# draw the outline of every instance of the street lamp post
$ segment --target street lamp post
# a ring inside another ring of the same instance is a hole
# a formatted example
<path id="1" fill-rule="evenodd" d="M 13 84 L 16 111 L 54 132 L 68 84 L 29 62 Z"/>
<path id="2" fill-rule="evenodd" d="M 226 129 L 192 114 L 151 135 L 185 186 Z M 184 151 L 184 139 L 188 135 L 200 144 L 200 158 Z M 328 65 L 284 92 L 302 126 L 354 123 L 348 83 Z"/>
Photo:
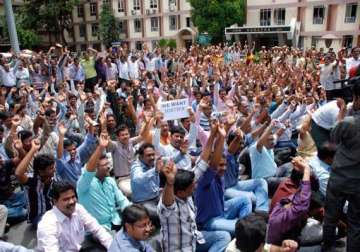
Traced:
<path id="1" fill-rule="evenodd" d="M 11 0 L 5 0 L 4 3 L 6 17 L 9 34 L 11 46 L 15 52 L 15 53 L 19 53 L 20 51 L 18 39 L 17 35 L 15 21 L 12 6 Z"/>

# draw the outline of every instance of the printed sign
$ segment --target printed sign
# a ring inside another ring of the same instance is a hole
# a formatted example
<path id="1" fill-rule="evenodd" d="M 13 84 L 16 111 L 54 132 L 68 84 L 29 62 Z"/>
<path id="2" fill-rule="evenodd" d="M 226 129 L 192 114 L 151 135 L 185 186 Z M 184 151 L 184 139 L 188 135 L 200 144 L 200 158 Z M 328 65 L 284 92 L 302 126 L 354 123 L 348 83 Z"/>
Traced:
<path id="1" fill-rule="evenodd" d="M 189 106 L 189 101 L 186 97 L 185 99 L 180 99 L 162 102 L 160 104 L 160 110 L 164 115 L 164 120 L 174 120 L 188 117 L 189 115 L 188 111 L 187 110 Z"/>

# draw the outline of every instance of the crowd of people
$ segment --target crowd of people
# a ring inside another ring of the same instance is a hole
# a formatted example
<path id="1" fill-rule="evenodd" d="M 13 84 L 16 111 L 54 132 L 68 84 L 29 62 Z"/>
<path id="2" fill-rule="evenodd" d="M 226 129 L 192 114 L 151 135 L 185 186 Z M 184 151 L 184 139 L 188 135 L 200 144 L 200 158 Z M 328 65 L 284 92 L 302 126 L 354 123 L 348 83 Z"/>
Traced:
<path id="1" fill-rule="evenodd" d="M 125 44 L 100 52 L 89 48 L 79 56 L 58 43 L 47 51 L 0 54 L 0 238 L 0 251 L 31 251 L 26 248 L 6 242 L 6 232 L 15 224 L 27 220 L 36 234 L 36 251 L 93 251 L 236 252 L 272 251 L 293 252 L 311 247 L 317 251 L 335 251 L 337 240 L 347 236 L 346 251 L 360 252 L 360 189 L 356 186 L 360 181 L 360 80 L 355 77 L 360 74 L 360 48 L 333 50 L 302 50 L 286 46 L 255 49 L 255 44 L 249 45 L 237 42 L 231 45 L 193 46 L 186 50 L 173 50 L 166 48 L 131 50 Z M 160 104 L 177 99 L 188 99 L 187 117 L 165 121 Z"/>

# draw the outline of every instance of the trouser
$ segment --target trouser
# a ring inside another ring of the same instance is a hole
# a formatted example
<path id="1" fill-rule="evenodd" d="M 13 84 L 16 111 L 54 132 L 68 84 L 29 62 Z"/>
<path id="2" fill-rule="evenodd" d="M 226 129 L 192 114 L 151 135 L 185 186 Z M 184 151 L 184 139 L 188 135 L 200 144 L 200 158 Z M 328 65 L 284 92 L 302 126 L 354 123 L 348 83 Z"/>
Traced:
<path id="1" fill-rule="evenodd" d="M 330 141 L 330 130 L 328 130 L 319 126 L 312 120 L 311 121 L 311 129 L 310 133 L 314 141 L 317 148 L 319 149 L 322 145 L 324 143 L 328 141 Z"/>
<path id="2" fill-rule="evenodd" d="M 7 216 L 8 212 L 6 207 L 4 205 L 0 205 L 0 238 L 3 237 L 5 230 L 7 220 Z"/>
<path id="3" fill-rule="evenodd" d="M 256 205 L 255 209 L 258 210 L 267 212 L 269 211 L 268 188 L 267 182 L 263 179 L 251 179 L 247 180 L 240 181 L 235 185 L 226 189 L 224 195 L 226 199 L 229 199 L 239 197 L 248 197 L 253 203 L 254 201 Z"/>
<path id="4" fill-rule="evenodd" d="M 94 88 L 97 83 L 97 77 L 95 76 L 96 77 L 86 79 L 85 82 L 85 91 L 90 92 L 94 92 Z"/>
<path id="5" fill-rule="evenodd" d="M 330 251 L 336 240 L 336 228 L 344 207 L 345 201 L 349 201 L 347 215 L 348 224 L 347 245 L 347 252 L 356 252 L 360 251 L 360 191 L 359 187 L 360 181 L 359 179 L 348 179 L 340 178 L 337 174 L 332 173 L 328 182 L 325 204 L 324 231 L 323 235 L 324 241 L 324 251 Z M 339 167 L 340 169 L 344 167 Z"/>
<path id="6" fill-rule="evenodd" d="M 142 205 L 148 210 L 150 216 L 150 220 L 151 220 L 153 225 L 157 228 L 161 228 L 160 223 L 159 217 L 157 213 L 157 206 L 159 201 L 159 197 L 156 197 L 156 198 L 149 200 L 141 202 L 135 202 Z"/>
<path id="7" fill-rule="evenodd" d="M 131 181 L 130 176 L 125 176 L 123 177 L 117 177 L 117 180 L 118 186 L 121 191 L 126 197 L 130 199 L 132 194 L 131 185 Z"/>
<path id="8" fill-rule="evenodd" d="M 231 241 L 231 237 L 229 233 L 225 231 L 201 231 L 202 234 L 205 241 L 206 242 L 201 244 L 197 243 L 196 250 L 196 252 L 224 252 L 227 246 L 230 242 Z"/>
<path id="9" fill-rule="evenodd" d="M 238 219 L 241 219 L 249 215 L 252 211 L 252 204 L 250 199 L 246 197 L 238 197 L 225 201 L 224 206 L 225 210 L 223 215 L 216 217 L 212 218 L 205 223 L 202 228 L 207 231 L 228 231 L 233 237 L 235 234 L 235 225 Z"/>
<path id="10" fill-rule="evenodd" d="M 13 224 L 18 223 L 24 220 L 26 220 L 27 216 L 26 203 L 25 195 L 23 191 L 13 193 L 8 199 L 0 203 L 6 206 L 8 211 L 8 220 L 10 224 Z"/>

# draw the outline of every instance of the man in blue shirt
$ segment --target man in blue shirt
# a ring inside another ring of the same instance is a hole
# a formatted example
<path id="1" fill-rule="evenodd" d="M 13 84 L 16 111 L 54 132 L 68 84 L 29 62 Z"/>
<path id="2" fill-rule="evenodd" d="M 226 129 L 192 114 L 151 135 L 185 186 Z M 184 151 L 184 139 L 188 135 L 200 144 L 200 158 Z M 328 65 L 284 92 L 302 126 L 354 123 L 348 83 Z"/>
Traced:
<path id="1" fill-rule="evenodd" d="M 160 226 L 159 220 L 157 214 L 157 206 L 159 199 L 160 182 L 159 173 L 159 165 L 155 164 L 155 149 L 153 145 L 149 143 L 145 143 L 138 149 L 139 158 L 133 162 L 131 169 L 131 178 L 132 200 L 134 203 L 138 203 L 146 207 L 149 213 L 154 225 L 158 227 Z"/>
<path id="2" fill-rule="evenodd" d="M 229 199 L 239 197 L 248 197 L 252 202 L 256 203 L 256 210 L 259 211 L 268 212 L 269 208 L 268 193 L 268 188 L 267 183 L 263 178 L 243 180 L 239 181 L 239 167 L 238 156 L 243 148 L 245 140 L 245 135 L 240 128 L 239 128 L 232 132 L 229 133 L 227 142 L 228 148 L 226 157 L 227 161 L 227 168 L 224 175 L 225 187 L 225 199 Z"/>
<path id="3" fill-rule="evenodd" d="M 128 252 L 154 252 L 151 246 L 146 242 L 145 242 L 149 237 L 152 229 L 152 225 L 149 216 L 149 214 L 146 208 L 142 206 L 137 204 L 133 204 L 133 205 L 126 207 L 122 213 L 124 226 L 116 235 L 108 251 L 109 252 L 125 251 Z"/>
<path id="4" fill-rule="evenodd" d="M 224 143 L 226 132 L 223 126 L 214 126 L 212 123 L 211 128 L 217 127 L 217 131 L 218 131 L 214 154 L 210 166 L 199 179 L 195 195 L 195 199 L 197 210 L 196 220 L 200 230 L 213 231 L 220 230 L 227 231 L 234 235 L 235 231 L 235 224 L 238 218 L 243 218 L 252 212 L 252 204 L 250 199 L 246 197 L 238 197 L 225 201 L 224 198 L 224 178 L 223 178 L 226 168 L 226 159 L 223 155 Z"/>
<path id="5" fill-rule="evenodd" d="M 89 157 L 94 145 L 96 144 L 96 137 L 91 134 L 87 134 L 83 143 L 77 148 L 73 142 L 68 139 L 64 139 L 67 129 L 64 124 L 60 123 L 58 127 L 59 135 L 59 139 L 57 151 L 56 167 L 57 179 L 66 181 L 75 187 L 78 180 L 81 174 L 82 165 L 87 162 L 86 157 Z"/>
<path id="6" fill-rule="evenodd" d="M 108 229 L 113 229 L 117 230 L 120 226 L 121 222 L 119 211 L 123 211 L 125 207 L 131 204 L 118 188 L 114 178 L 110 177 L 109 174 L 110 163 L 106 156 L 103 154 L 109 142 L 109 137 L 107 133 L 102 133 L 100 137 L 98 147 L 90 158 L 77 183 L 77 190 L 79 201 L 92 216 L 96 218 L 99 223 Z"/>
<path id="7" fill-rule="evenodd" d="M 335 155 L 336 150 L 336 146 L 333 144 L 328 142 L 324 142 L 318 150 L 318 155 L 309 160 L 309 164 L 316 178 L 318 179 L 319 183 L 319 190 L 321 193 L 323 197 L 323 199 L 325 199 L 327 186 L 330 175 L 331 170 L 331 166 Z"/>

